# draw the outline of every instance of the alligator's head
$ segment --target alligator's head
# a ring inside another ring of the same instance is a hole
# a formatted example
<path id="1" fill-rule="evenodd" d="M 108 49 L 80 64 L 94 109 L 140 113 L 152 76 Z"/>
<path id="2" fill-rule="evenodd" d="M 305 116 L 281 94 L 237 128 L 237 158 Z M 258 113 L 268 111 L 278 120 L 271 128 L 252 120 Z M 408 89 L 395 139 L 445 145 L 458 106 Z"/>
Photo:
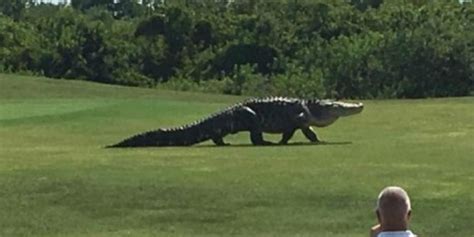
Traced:
<path id="1" fill-rule="evenodd" d="M 327 126 L 331 124 L 335 121 L 340 117 L 348 116 L 360 113 L 363 109 L 363 103 L 352 103 L 336 101 L 326 100 L 309 100 L 306 104 L 308 109 L 311 114 L 310 125 L 321 127 Z"/>

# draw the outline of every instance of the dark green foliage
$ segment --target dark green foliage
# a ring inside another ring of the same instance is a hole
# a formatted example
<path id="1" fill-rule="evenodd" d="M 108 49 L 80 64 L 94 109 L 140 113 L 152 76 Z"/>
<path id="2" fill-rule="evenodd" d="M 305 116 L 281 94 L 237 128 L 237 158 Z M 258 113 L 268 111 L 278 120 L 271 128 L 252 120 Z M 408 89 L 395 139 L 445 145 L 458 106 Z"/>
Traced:
<path id="1" fill-rule="evenodd" d="M 94 7 L 99 7 L 97 6 L 103 7 L 107 9 L 112 10 L 114 9 L 114 0 L 71 0 L 71 6 L 76 9 L 84 11 Z"/>
<path id="2" fill-rule="evenodd" d="M 199 47 L 201 47 L 206 48 L 215 43 L 215 41 L 213 33 L 212 25 L 209 21 L 203 20 L 201 20 L 196 23 L 193 30 L 192 37 L 193 43 Z"/>
<path id="3" fill-rule="evenodd" d="M 0 13 L 10 17 L 16 21 L 20 20 L 24 12 L 26 7 L 33 4 L 33 0 L 0 0 Z"/>
<path id="4" fill-rule="evenodd" d="M 165 30 L 164 16 L 156 15 L 154 16 L 149 17 L 151 18 L 146 19 L 139 23 L 135 32 L 135 36 L 156 37 L 156 36 L 164 34 Z"/>
<path id="5" fill-rule="evenodd" d="M 144 14 L 145 12 L 145 8 L 140 5 L 137 0 L 121 0 L 114 4 L 113 5 L 113 10 L 115 14 L 114 15 L 118 18 L 134 17 L 138 17 Z"/>
<path id="6" fill-rule="evenodd" d="M 380 7 L 384 1 L 385 0 L 350 0 L 351 4 L 358 9 L 364 11 L 368 9 L 369 7 L 376 8 Z"/>
<path id="7" fill-rule="evenodd" d="M 40 71 L 39 65 L 44 52 L 42 48 L 37 46 L 41 44 L 41 37 L 37 34 L 34 28 L 30 25 L 22 23 L 15 23 L 10 18 L 2 17 L 0 14 L 0 70 L 11 72 L 26 71 Z"/>
<path id="8" fill-rule="evenodd" d="M 111 0 L 73 0 L 70 6 L 46 4 L 37 4 L 33 1 L 23 0 L 8 1 L 0 0 L 0 71 L 14 72 L 25 71 L 57 78 L 81 79 L 107 83 L 141 86 L 154 86 L 163 82 L 165 87 L 237 94 L 333 97 L 348 98 L 409 98 L 470 95 L 474 89 L 474 8 L 472 4 L 455 1 L 396 0 L 308 1 L 269 1 L 257 0 L 235 1 L 163 1 Z"/>
<path id="9" fill-rule="evenodd" d="M 267 46 L 261 46 L 253 44 L 240 44 L 236 45 L 232 45 L 225 50 L 223 54 L 216 57 L 213 64 L 213 68 L 219 72 L 227 74 L 233 70 L 235 66 L 240 65 L 250 64 L 251 65 L 255 64 L 257 73 L 267 74 L 271 73 L 273 69 L 274 61 L 278 58 L 278 54 L 275 49 Z"/>

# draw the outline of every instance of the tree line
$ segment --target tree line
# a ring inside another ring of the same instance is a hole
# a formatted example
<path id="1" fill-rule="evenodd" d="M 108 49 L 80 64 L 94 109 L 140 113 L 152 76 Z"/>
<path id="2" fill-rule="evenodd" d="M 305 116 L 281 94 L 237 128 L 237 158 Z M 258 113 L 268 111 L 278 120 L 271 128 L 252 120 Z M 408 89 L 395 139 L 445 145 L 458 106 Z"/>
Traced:
<path id="1" fill-rule="evenodd" d="M 474 6 L 469 3 L 460 4 L 457 0 L 430 1 L 426 0 L 316 0 L 312 1 L 296 0 L 193 0 L 142 0 L 73 0 L 68 4 L 52 5 L 30 0 L 0 0 L 0 72 L 19 72 L 56 78 L 79 79 L 104 83 L 151 87 L 157 86 L 182 90 L 193 90 L 231 94 L 345 98 L 415 98 L 470 95 L 474 89 Z"/>

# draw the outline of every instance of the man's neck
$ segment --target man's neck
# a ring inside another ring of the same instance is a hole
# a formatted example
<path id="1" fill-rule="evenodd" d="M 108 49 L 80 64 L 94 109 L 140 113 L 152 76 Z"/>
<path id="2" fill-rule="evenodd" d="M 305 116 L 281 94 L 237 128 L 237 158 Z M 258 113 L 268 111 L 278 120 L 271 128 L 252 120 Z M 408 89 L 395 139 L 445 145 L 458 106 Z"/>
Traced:
<path id="1" fill-rule="evenodd" d="M 394 225 L 382 224 L 381 226 L 381 230 L 384 231 L 404 231 L 408 230 L 408 226 L 406 224 L 398 225 Z"/>

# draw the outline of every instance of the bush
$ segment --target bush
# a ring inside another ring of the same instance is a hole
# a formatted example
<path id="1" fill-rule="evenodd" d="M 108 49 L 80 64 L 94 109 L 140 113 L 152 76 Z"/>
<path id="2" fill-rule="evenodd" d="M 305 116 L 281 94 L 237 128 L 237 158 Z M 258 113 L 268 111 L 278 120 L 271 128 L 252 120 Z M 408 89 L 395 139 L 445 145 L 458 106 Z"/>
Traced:
<path id="1" fill-rule="evenodd" d="M 469 95 L 474 89 L 474 4 L 460 4 L 456 1 L 381 1 L 377 0 L 359 1 L 331 1 L 327 0 L 309 1 L 175 1 L 168 4 L 153 3 L 141 5 L 135 0 L 117 2 L 108 0 L 94 1 L 74 0 L 72 7 L 29 3 L 26 8 L 20 6 L 27 1 L 17 1 L 19 8 L 15 8 L 7 1 L 0 5 L 0 11 L 9 16 L 0 15 L 0 71 L 42 74 L 50 77 L 84 79 L 98 82 L 148 87 L 163 83 L 165 87 L 183 90 L 193 90 L 233 94 L 352 98 L 413 98 Z"/>
<path id="2" fill-rule="evenodd" d="M 276 95 L 285 96 L 289 96 L 311 98 L 320 98 L 325 97 L 331 92 L 326 92 L 323 85 L 324 80 L 323 73 L 319 70 L 312 70 L 306 73 L 302 68 L 295 65 L 290 65 L 288 69 L 285 74 L 280 74 L 272 78 L 272 83 Z"/>

